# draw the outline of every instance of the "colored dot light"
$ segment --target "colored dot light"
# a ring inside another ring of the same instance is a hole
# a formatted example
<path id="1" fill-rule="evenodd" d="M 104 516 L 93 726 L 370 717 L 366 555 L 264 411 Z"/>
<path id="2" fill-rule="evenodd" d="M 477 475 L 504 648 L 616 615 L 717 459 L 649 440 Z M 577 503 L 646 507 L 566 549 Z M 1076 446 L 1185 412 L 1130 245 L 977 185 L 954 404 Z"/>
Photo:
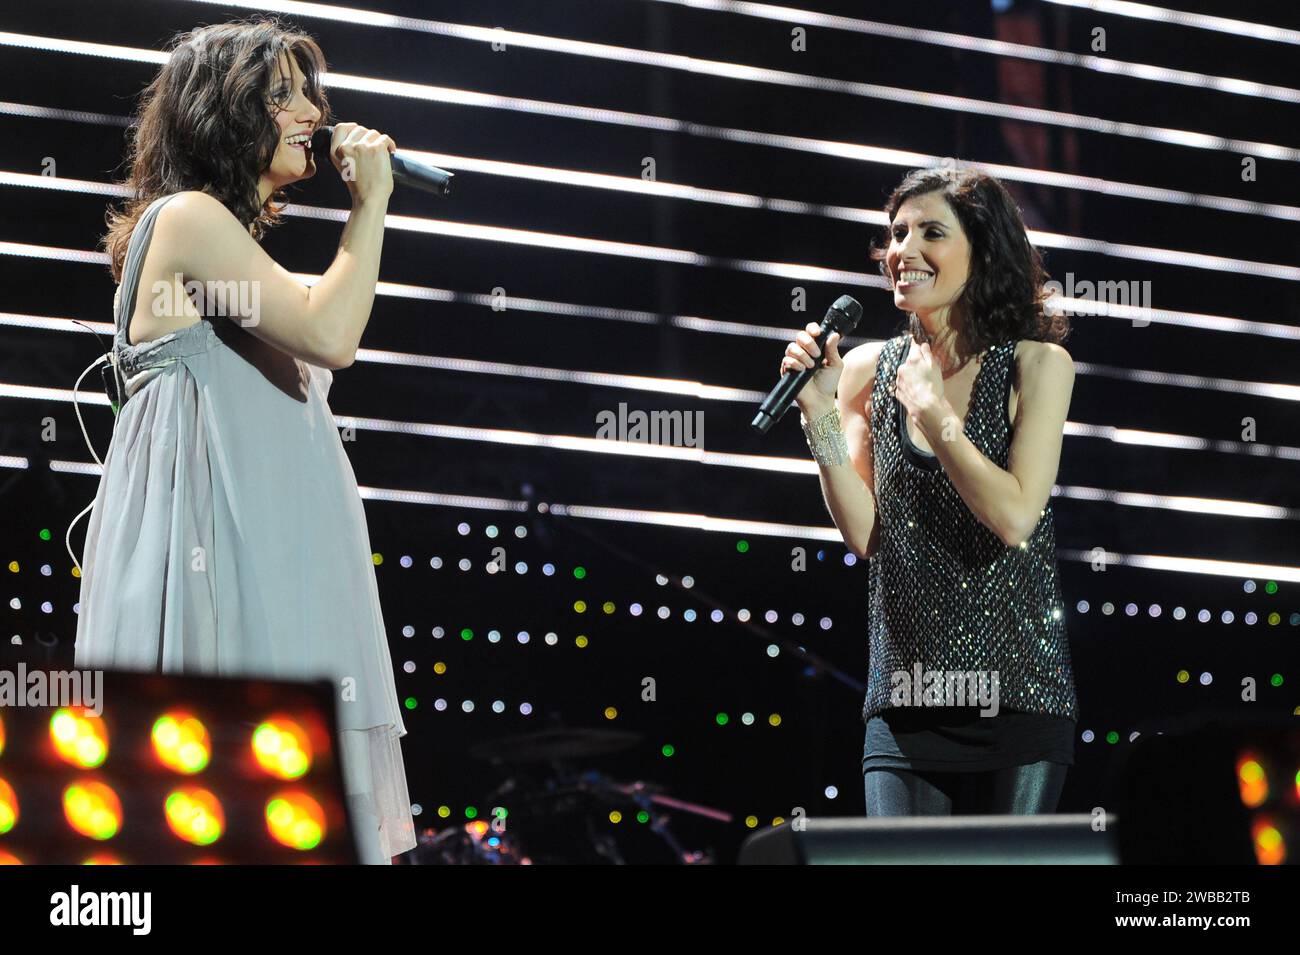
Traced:
<path id="1" fill-rule="evenodd" d="M 207 846 L 218 840 L 226 828 L 224 813 L 218 798 L 208 790 L 196 787 L 186 787 L 170 792 L 165 802 L 165 815 L 169 828 L 179 838 L 194 845 Z"/>
<path id="2" fill-rule="evenodd" d="M 576 646 L 580 648 L 584 648 L 588 646 L 589 642 L 588 638 L 584 635 L 580 635 L 576 637 L 575 642 Z"/>
<path id="3" fill-rule="evenodd" d="M 746 827 L 752 829 L 758 827 L 758 820 L 756 816 L 751 815 L 746 817 L 745 822 Z"/>
<path id="4" fill-rule="evenodd" d="M 1282 865 L 1287 857 L 1285 841 L 1277 826 L 1268 819 L 1258 819 L 1252 823 L 1251 834 L 1257 861 L 1260 865 Z"/>
<path id="5" fill-rule="evenodd" d="M 650 816 L 648 812 L 643 810 L 637 812 L 636 818 L 639 823 L 645 824 L 649 822 Z"/>
<path id="6" fill-rule="evenodd" d="M 580 580 L 585 579 L 587 572 L 584 567 L 579 566 L 574 568 L 573 575 L 576 579 Z"/>
<path id="7" fill-rule="evenodd" d="M 114 791 L 104 783 L 96 781 L 85 781 L 69 784 L 63 791 L 63 805 L 65 817 L 72 828 L 82 835 L 98 840 L 106 840 L 116 835 L 122 825 L 122 809 L 120 800 Z"/>
<path id="8" fill-rule="evenodd" d="M 50 719 L 50 737 L 56 754 L 67 763 L 83 768 L 94 768 L 103 764 L 108 754 L 108 735 L 106 726 L 101 718 L 93 715 L 77 714 L 79 707 L 58 709 Z"/>
<path id="9" fill-rule="evenodd" d="M 610 706 L 605 709 L 604 714 L 608 720 L 613 720 L 617 718 L 618 712 L 615 707 Z"/>
<path id="10" fill-rule="evenodd" d="M 19 806 L 16 794 L 11 785 L 4 779 L 0 777 L 0 835 L 7 833 L 15 826 L 19 818 Z"/>
<path id="11" fill-rule="evenodd" d="M 302 851 L 313 849 L 319 845 L 325 834 L 325 814 L 320 804 L 305 792 L 288 790 L 276 794 L 267 802 L 265 812 L 268 831 L 272 838 L 284 846 Z"/>
<path id="12" fill-rule="evenodd" d="M 435 663 L 433 668 L 435 673 L 439 675 L 444 675 L 447 671 L 447 666 L 444 662 L 440 661 Z"/>
<path id="13" fill-rule="evenodd" d="M 675 747 L 670 744 L 665 744 L 662 748 L 662 754 L 666 757 L 670 757 L 674 755 L 675 751 Z"/>
<path id="14" fill-rule="evenodd" d="M 574 601 L 573 608 L 578 613 L 583 613 L 587 608 L 586 602 L 582 600 Z"/>
<path id="15" fill-rule="evenodd" d="M 747 553 L 749 549 L 749 545 L 748 541 L 742 539 L 742 540 L 737 541 L 736 548 L 739 553 Z"/>
<path id="16" fill-rule="evenodd" d="M 616 824 L 620 823 L 622 820 L 622 816 L 621 812 L 615 810 L 610 812 L 609 817 L 611 823 Z"/>
<path id="17" fill-rule="evenodd" d="M 156 757 L 166 767 L 180 773 L 191 774 L 202 771 L 210 763 L 211 747 L 208 731 L 202 722 L 188 712 L 174 712 L 165 714 L 157 719 L 153 726 L 151 738 Z"/>
<path id="18" fill-rule="evenodd" d="M 1249 808 L 1257 808 L 1267 800 L 1269 795 L 1269 787 L 1267 775 L 1261 763 L 1252 756 L 1244 756 L 1237 763 L 1237 775 L 1241 802 Z"/>
<path id="19" fill-rule="evenodd" d="M 716 721 L 719 726 L 725 726 L 729 721 L 729 716 L 725 713 L 718 713 L 715 718 Z"/>
<path id="20" fill-rule="evenodd" d="M 297 779 L 306 773 L 311 764 L 312 750 L 306 731 L 294 721 L 281 717 L 273 717 L 258 725 L 253 732 L 252 745 L 256 760 L 261 768 L 268 773 L 282 779 Z"/>

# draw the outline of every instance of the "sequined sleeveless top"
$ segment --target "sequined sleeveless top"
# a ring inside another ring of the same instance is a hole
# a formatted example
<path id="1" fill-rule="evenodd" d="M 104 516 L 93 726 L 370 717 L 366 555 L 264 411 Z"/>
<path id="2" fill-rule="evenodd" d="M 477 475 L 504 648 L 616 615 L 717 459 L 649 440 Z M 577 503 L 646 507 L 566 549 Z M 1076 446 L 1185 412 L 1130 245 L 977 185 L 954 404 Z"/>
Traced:
<path id="1" fill-rule="evenodd" d="M 1010 548 L 977 519 L 955 489 L 935 454 L 917 448 L 906 431 L 906 410 L 890 392 L 911 345 L 911 336 L 902 335 L 887 342 L 880 354 L 873 390 L 871 420 L 880 547 L 870 560 L 869 673 L 863 721 L 890 707 L 895 673 L 925 671 L 997 672 L 999 709 L 1077 718 L 1077 704 L 1056 561 L 1054 520 L 1050 499 L 1028 539 Z M 1015 340 L 993 346 L 985 355 L 973 383 L 964 432 L 974 446 L 998 466 L 1007 468 L 1012 428 L 1006 412 L 1015 368 Z"/>

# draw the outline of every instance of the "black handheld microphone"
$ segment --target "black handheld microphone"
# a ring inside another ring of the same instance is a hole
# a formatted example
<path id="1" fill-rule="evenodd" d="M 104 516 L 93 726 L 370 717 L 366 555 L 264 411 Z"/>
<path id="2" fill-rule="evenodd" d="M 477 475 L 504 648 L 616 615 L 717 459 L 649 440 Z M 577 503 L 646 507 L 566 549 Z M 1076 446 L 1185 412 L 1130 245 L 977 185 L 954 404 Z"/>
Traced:
<path id="1" fill-rule="evenodd" d="M 415 158 L 409 153 L 399 149 L 390 155 L 394 183 L 415 188 L 441 196 L 449 194 L 454 174 Z M 325 138 L 325 152 L 328 152 L 328 145 L 334 129 L 332 125 L 319 126 L 312 135 L 313 147 L 318 135 Z"/>
<path id="2" fill-rule="evenodd" d="M 765 435 L 783 416 L 796 396 L 822 366 L 821 362 L 825 355 L 825 344 L 832 333 L 839 332 L 842 339 L 855 329 L 862 315 L 862 306 L 850 296 L 844 295 L 838 298 L 828 311 L 820 327 L 821 331 L 815 339 L 821 351 L 814 368 L 806 368 L 799 371 L 788 370 L 762 403 L 750 426 Z"/>

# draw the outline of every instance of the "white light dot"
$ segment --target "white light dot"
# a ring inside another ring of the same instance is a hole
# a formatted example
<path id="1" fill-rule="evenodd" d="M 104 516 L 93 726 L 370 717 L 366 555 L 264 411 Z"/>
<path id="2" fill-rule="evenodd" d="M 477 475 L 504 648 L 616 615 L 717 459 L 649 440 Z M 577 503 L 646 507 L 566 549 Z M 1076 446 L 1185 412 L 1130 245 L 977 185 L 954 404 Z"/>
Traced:
<path id="1" fill-rule="evenodd" d="M 474 704 L 472 700 L 467 699 L 462 703 L 461 707 L 464 712 L 468 713 L 473 712 L 474 708 Z"/>
<path id="2" fill-rule="evenodd" d="M 644 610 L 640 603 L 634 603 L 630 605 L 629 610 L 632 616 L 640 616 Z"/>
<path id="3" fill-rule="evenodd" d="M 440 569 L 443 565 L 442 557 L 435 556 L 430 559 L 430 566 L 434 569 Z"/>
<path id="4" fill-rule="evenodd" d="M 1089 602 L 1085 600 L 1080 600 L 1076 605 L 1076 610 L 1082 614 L 1086 614 L 1090 608 Z"/>
<path id="5" fill-rule="evenodd" d="M 670 609 L 666 606 L 660 606 L 657 611 L 657 616 L 661 619 L 667 619 L 670 615 Z"/>
<path id="6" fill-rule="evenodd" d="M 503 713 L 506 707 L 504 701 L 497 700 L 492 703 L 492 710 L 497 714 Z"/>
<path id="7" fill-rule="evenodd" d="M 40 568 L 40 573 L 44 576 L 51 576 L 53 571 L 49 564 L 43 564 Z"/>
<path id="8" fill-rule="evenodd" d="M 499 534 L 499 529 L 494 525 L 488 525 L 485 529 L 485 533 L 488 538 L 496 538 Z"/>
<path id="9" fill-rule="evenodd" d="M 47 614 L 51 613 L 53 609 L 52 603 L 48 601 L 44 601 L 40 606 L 42 611 Z"/>
<path id="10" fill-rule="evenodd" d="M 856 555 L 850 552 L 845 554 L 843 559 L 846 566 L 852 567 L 857 563 L 858 559 Z"/>
<path id="11" fill-rule="evenodd" d="M 528 631 L 520 631 L 517 635 L 517 639 L 520 644 L 527 644 L 530 639 L 530 635 Z"/>
<path id="12" fill-rule="evenodd" d="M 412 816 L 417 816 L 421 814 L 423 810 L 421 804 L 417 803 L 412 803 L 410 809 Z"/>
<path id="13" fill-rule="evenodd" d="M 1257 622 L 1258 618 L 1254 611 L 1250 611 L 1245 614 L 1243 619 L 1247 625 L 1253 625 Z"/>
<path id="14" fill-rule="evenodd" d="M 471 568 L 471 562 L 468 558 L 463 558 L 458 562 L 458 566 L 461 571 L 469 571 Z"/>
<path id="15" fill-rule="evenodd" d="M 442 698 L 439 698 L 434 701 L 434 708 L 438 711 L 445 711 L 448 705 L 446 700 Z"/>
<path id="16" fill-rule="evenodd" d="M 838 789 L 833 784 L 825 788 L 824 792 L 826 799 L 835 799 L 838 795 Z"/>
<path id="17" fill-rule="evenodd" d="M 1081 735 L 1082 742 L 1089 743 L 1094 740 L 1095 736 L 1094 732 L 1090 729 L 1085 729 Z"/>
<path id="18" fill-rule="evenodd" d="M 497 564 L 493 561 L 490 561 L 485 564 L 485 568 L 486 572 L 490 574 L 494 574 L 498 572 L 499 568 Z"/>
<path id="19" fill-rule="evenodd" d="M 1161 606 L 1158 604 L 1152 604 L 1148 609 L 1149 616 L 1153 618 L 1158 618 L 1162 612 Z"/>
<path id="20" fill-rule="evenodd" d="M 20 598 L 14 596 L 9 603 L 10 609 L 21 609 L 22 606 Z"/>
<path id="21" fill-rule="evenodd" d="M 521 525 L 519 525 L 514 528 L 514 533 L 516 537 L 521 539 L 527 537 L 527 528 Z"/>
<path id="22" fill-rule="evenodd" d="M 1235 616 L 1231 610 L 1224 610 L 1221 615 L 1221 622 L 1225 624 L 1230 624 L 1235 620 Z"/>
<path id="23" fill-rule="evenodd" d="M 494 629 L 489 631 L 487 638 L 490 643 L 499 643 L 502 637 L 501 631 Z"/>
<path id="24" fill-rule="evenodd" d="M 693 608 L 685 610 L 683 615 L 685 620 L 688 622 L 694 622 L 696 618 L 696 612 Z"/>
<path id="25" fill-rule="evenodd" d="M 409 568 L 413 566 L 413 558 L 408 555 L 403 555 L 399 561 L 400 565 L 404 568 Z"/>
<path id="26" fill-rule="evenodd" d="M 755 721 L 755 715 L 751 712 L 746 712 L 742 714 L 741 720 L 743 724 L 747 726 L 752 725 Z"/>
<path id="27" fill-rule="evenodd" d="M 1201 674 L 1199 679 L 1201 684 L 1207 686 L 1212 683 L 1212 676 L 1210 672 L 1206 671 Z"/>
<path id="28" fill-rule="evenodd" d="M 692 588 L 695 582 L 693 576 L 687 575 L 682 578 L 682 583 L 683 587 L 688 588 Z"/>
<path id="29" fill-rule="evenodd" d="M 528 566 L 526 562 L 520 561 L 515 564 L 515 570 L 516 574 L 522 575 L 526 574 L 528 570 Z"/>
<path id="30" fill-rule="evenodd" d="M 718 609 L 716 609 L 711 612 L 710 617 L 711 621 L 716 623 L 721 622 L 724 618 L 724 612 Z"/>
<path id="31" fill-rule="evenodd" d="M 738 611 L 737 618 L 742 622 L 748 622 L 751 616 L 749 610 L 743 608 Z"/>
<path id="32" fill-rule="evenodd" d="M 555 566 L 550 562 L 544 564 L 542 569 L 545 576 L 550 576 L 554 575 L 555 571 Z"/>
<path id="33" fill-rule="evenodd" d="M 668 578 L 661 574 L 656 574 L 655 580 L 658 585 L 663 586 L 668 583 Z"/>
<path id="34" fill-rule="evenodd" d="M 1139 731 L 1134 731 L 1129 735 L 1128 740 L 1130 743 L 1134 741 L 1139 737 L 1140 733 Z"/>
<path id="35" fill-rule="evenodd" d="M 805 616 L 801 613 L 797 612 L 793 614 L 791 619 L 793 624 L 800 627 L 805 621 Z"/>
<path id="36" fill-rule="evenodd" d="M 1183 620 L 1187 614 L 1183 607 L 1179 606 L 1174 609 L 1172 614 L 1175 620 Z"/>
<path id="37" fill-rule="evenodd" d="M 1207 609 L 1198 610 L 1197 618 L 1199 622 L 1204 623 L 1208 622 L 1211 618 L 1211 612 Z"/>
<path id="38" fill-rule="evenodd" d="M 1256 589 L 1256 581 L 1247 579 L 1243 583 L 1243 590 L 1247 593 L 1253 593 Z"/>
<path id="39" fill-rule="evenodd" d="M 544 640 L 547 645 L 553 646 L 558 643 L 558 635 L 553 632 L 549 632 L 545 635 Z"/>
<path id="40" fill-rule="evenodd" d="M 410 625 L 405 625 L 402 629 L 402 635 L 406 638 L 410 638 L 414 636 L 415 632 L 415 628 Z"/>
<path id="41" fill-rule="evenodd" d="M 770 609 L 765 613 L 764 618 L 767 623 L 775 623 L 779 617 L 775 610 Z"/>
<path id="42" fill-rule="evenodd" d="M 823 617 L 819 622 L 820 628 L 824 630 L 828 630 L 833 626 L 831 618 L 827 617 Z"/>
<path id="43" fill-rule="evenodd" d="M 1102 611 L 1104 615 L 1112 615 L 1115 609 L 1113 603 L 1108 601 L 1103 603 L 1102 607 Z"/>
<path id="44" fill-rule="evenodd" d="M 403 663 L 403 668 L 405 672 L 410 673 L 415 672 L 416 668 L 416 664 L 412 661 L 408 660 Z"/>
<path id="45" fill-rule="evenodd" d="M 1125 605 L 1125 614 L 1130 617 L 1134 616 L 1138 613 L 1138 608 L 1136 604 L 1131 602 Z"/>
<path id="46" fill-rule="evenodd" d="M 464 522 L 458 523 L 457 530 L 461 536 L 469 535 L 471 529 L 469 524 Z"/>
<path id="47" fill-rule="evenodd" d="M 775 644 L 769 644 L 765 651 L 770 658 L 774 658 L 778 656 L 780 651 L 778 646 Z"/>
<path id="48" fill-rule="evenodd" d="M 532 703 L 525 702 L 520 704 L 519 711 L 524 715 L 530 715 L 533 711 Z"/>
<path id="49" fill-rule="evenodd" d="M 435 639 L 441 639 L 445 634 L 444 628 L 440 626 L 437 626 L 433 628 L 432 634 Z"/>

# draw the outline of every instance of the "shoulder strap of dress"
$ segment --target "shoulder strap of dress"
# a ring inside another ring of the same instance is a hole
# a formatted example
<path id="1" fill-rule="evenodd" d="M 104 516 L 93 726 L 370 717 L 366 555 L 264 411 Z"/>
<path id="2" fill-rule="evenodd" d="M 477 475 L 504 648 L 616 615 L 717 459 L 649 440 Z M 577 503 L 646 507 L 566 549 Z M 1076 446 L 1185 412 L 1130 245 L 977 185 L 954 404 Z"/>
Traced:
<path id="1" fill-rule="evenodd" d="M 130 319 L 134 311 L 141 271 L 150 243 L 157 213 L 165 203 L 178 194 L 174 193 L 154 200 L 145 210 L 138 219 L 129 242 L 122 275 L 114 320 L 116 330 L 125 344 L 129 344 L 127 333 Z"/>

